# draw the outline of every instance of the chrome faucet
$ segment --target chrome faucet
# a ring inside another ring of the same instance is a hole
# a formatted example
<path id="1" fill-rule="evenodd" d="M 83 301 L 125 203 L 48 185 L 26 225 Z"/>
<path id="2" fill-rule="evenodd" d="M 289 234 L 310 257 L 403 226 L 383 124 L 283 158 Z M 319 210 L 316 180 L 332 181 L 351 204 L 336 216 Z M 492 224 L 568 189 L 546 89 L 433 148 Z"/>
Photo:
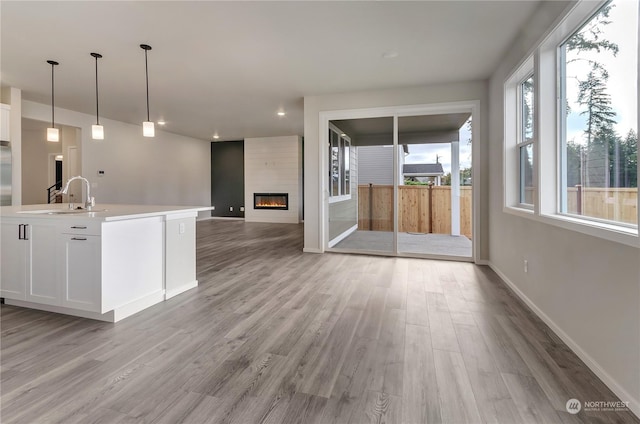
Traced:
<path id="1" fill-rule="evenodd" d="M 63 194 L 67 194 L 69 187 L 70 183 L 75 180 L 79 179 L 85 182 L 87 190 L 87 198 L 85 204 L 85 208 L 90 211 L 94 205 L 95 207 L 95 198 L 91 196 L 91 189 L 89 181 L 85 178 L 81 176 L 76 176 L 69 179 L 64 187 L 61 192 Z"/>

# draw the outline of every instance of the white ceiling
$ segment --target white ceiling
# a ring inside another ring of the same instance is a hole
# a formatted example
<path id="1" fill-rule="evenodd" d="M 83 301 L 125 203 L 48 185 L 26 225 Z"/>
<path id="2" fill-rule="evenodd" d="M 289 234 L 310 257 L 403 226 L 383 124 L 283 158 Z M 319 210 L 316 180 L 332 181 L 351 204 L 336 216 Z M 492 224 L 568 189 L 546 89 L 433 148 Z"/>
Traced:
<path id="1" fill-rule="evenodd" d="M 2 0 L 1 5 L 1 61 L 2 85 L 21 88 L 24 99 L 50 104 L 50 58 L 61 62 L 56 68 L 56 106 L 91 114 L 95 113 L 94 60 L 88 53 L 97 52 L 104 56 L 99 62 L 101 116 L 132 123 L 146 120 L 144 54 L 138 45 L 145 42 L 154 48 L 149 53 L 151 120 L 167 120 L 166 131 L 207 140 L 217 131 L 221 140 L 303 133 L 303 96 L 310 95 L 394 88 L 488 78 L 521 26 L 532 13 L 539 1 L 481 1 L 367 2 L 277 2 L 139 1 L 135 2 L 55 1 L 35 2 Z M 382 58 L 386 52 L 397 52 L 397 58 Z M 280 119 L 275 114 L 281 108 L 288 113 Z"/>

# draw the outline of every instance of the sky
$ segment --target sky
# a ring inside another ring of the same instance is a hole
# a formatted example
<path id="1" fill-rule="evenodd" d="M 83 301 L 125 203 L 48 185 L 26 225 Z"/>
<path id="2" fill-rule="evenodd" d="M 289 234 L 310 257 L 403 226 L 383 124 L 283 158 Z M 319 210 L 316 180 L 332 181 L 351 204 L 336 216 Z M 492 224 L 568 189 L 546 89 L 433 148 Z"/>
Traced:
<path id="1" fill-rule="evenodd" d="M 595 59 L 604 64 L 609 73 L 607 89 L 612 101 L 611 105 L 617 114 L 617 123 L 614 127 L 619 135 L 623 137 L 632 129 L 637 132 L 637 90 L 638 20 L 638 0 L 614 0 L 609 19 L 612 23 L 603 27 L 603 38 L 618 44 L 619 52 L 616 57 L 609 53 L 580 53 L 579 59 Z M 586 124 L 586 116 L 578 115 L 585 108 L 576 103 L 578 92 L 577 81 L 569 79 L 567 86 L 567 96 L 570 103 L 571 111 L 567 121 L 567 140 L 574 140 L 579 143 L 583 143 L 585 138 L 584 131 Z M 586 61 L 581 60 L 568 64 L 567 75 L 584 79 L 588 73 L 590 68 Z M 572 57 L 577 57 L 576 53 L 571 52 Z"/>
<path id="2" fill-rule="evenodd" d="M 603 37 L 619 45 L 619 54 L 615 57 L 609 53 L 602 54 L 580 53 L 580 59 L 596 59 L 605 64 L 609 73 L 607 89 L 612 101 L 612 106 L 617 114 L 615 129 L 623 138 L 631 128 L 637 132 L 637 123 L 638 117 L 637 102 L 638 8 L 638 0 L 614 0 L 610 15 L 611 25 L 604 26 Z M 410 154 L 405 157 L 405 163 L 436 163 L 436 155 L 442 164 L 445 174 L 451 171 L 451 149 L 449 143 L 441 144 L 409 145 Z M 567 119 L 567 139 L 584 143 L 585 116 L 580 116 L 583 107 L 576 103 L 578 93 L 577 82 L 570 80 L 567 86 L 567 92 L 572 112 Z M 470 134 L 465 124 L 459 131 L 460 169 L 471 167 L 471 153 Z M 589 70 L 589 65 L 581 60 L 571 64 L 569 71 L 573 77 L 585 78 Z"/>
<path id="3" fill-rule="evenodd" d="M 416 163 L 435 163 L 437 154 L 438 160 L 442 165 L 445 174 L 451 171 L 451 148 L 449 143 L 439 143 L 437 144 L 409 144 L 409 155 L 405 157 L 405 163 L 409 164 Z M 469 142 L 471 135 L 467 128 L 467 123 L 459 131 L 459 147 L 460 169 L 471 167 L 471 145 Z"/>

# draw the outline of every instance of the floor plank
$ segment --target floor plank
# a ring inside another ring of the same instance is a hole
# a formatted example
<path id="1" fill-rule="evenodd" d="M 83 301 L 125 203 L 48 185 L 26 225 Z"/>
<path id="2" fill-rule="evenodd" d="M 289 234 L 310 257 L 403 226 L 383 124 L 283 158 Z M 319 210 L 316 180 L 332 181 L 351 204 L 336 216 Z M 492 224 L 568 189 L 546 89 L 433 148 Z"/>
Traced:
<path id="1" fill-rule="evenodd" d="M 241 423 L 471 423 L 640 423 L 630 412 L 581 412 L 574 416 L 564 410 L 568 395 L 577 399 L 618 400 L 613 393 L 488 268 L 465 263 L 336 254 L 302 253 L 302 226 L 210 220 L 197 223 L 197 275 L 200 286 L 115 324 L 2 305 L 0 309 L 0 404 L 3 424 L 42 423 Z"/>

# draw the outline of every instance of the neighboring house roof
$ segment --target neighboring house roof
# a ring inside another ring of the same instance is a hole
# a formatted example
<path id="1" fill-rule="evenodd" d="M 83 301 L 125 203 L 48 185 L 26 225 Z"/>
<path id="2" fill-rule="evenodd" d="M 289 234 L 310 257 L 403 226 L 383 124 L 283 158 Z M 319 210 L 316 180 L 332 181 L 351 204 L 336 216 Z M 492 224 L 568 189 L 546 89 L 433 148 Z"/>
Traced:
<path id="1" fill-rule="evenodd" d="M 406 176 L 431 176 L 444 175 L 442 164 L 438 163 L 432 163 L 428 164 L 403 164 L 403 174 Z"/>

